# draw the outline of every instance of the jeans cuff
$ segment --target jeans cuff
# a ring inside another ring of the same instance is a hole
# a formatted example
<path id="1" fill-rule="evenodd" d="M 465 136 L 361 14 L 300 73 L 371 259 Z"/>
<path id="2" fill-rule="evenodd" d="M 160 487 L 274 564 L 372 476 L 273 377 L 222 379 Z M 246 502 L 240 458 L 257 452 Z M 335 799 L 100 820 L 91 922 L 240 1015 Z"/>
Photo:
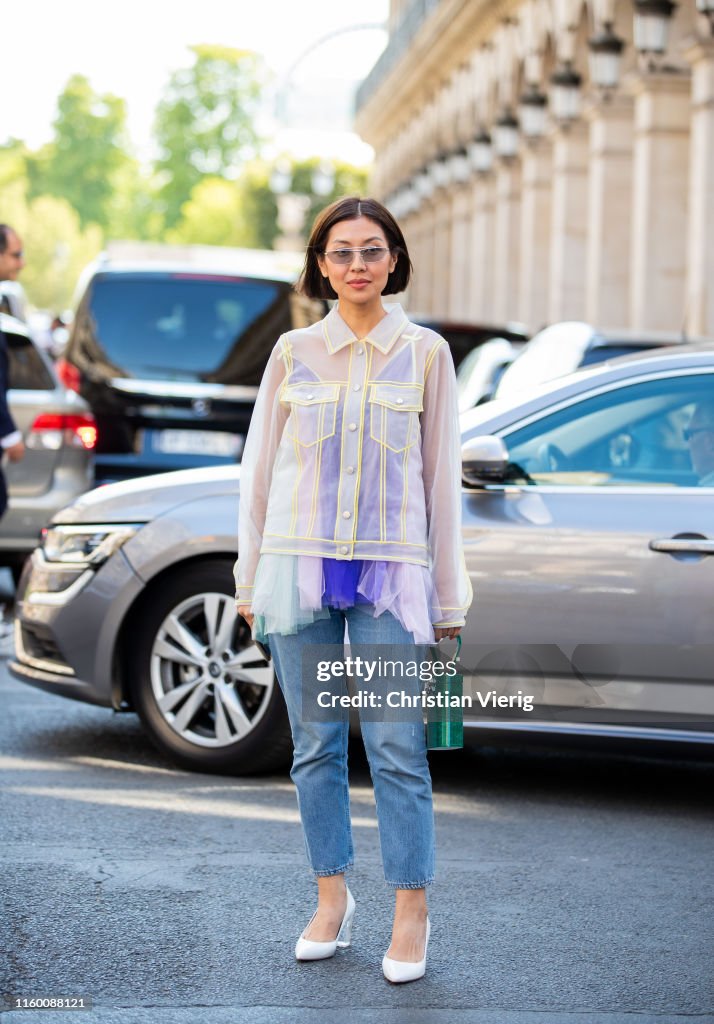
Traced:
<path id="1" fill-rule="evenodd" d="M 338 868 L 318 871 L 314 869 L 314 875 L 317 877 L 327 877 L 344 873 L 346 869 L 353 866 L 354 862 L 355 861 L 351 860 L 343 866 Z"/>
<path id="2" fill-rule="evenodd" d="M 417 889 L 424 888 L 434 882 L 434 875 L 422 881 L 416 882 L 394 882 L 389 880 L 385 880 L 387 885 L 394 888 L 405 889 Z"/>

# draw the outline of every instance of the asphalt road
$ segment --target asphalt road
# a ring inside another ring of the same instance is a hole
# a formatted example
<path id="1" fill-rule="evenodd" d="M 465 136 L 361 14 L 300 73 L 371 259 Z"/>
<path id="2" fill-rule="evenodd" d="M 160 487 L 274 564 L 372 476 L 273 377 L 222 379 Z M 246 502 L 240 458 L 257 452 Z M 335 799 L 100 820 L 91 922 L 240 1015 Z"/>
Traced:
<path id="1" fill-rule="evenodd" d="M 0 1014 L 2 1021 L 186 1024 L 367 1024 L 589 1024 L 714 1021 L 713 764 L 494 751 L 432 755 L 438 842 L 438 880 L 430 892 L 432 937 L 425 980 L 393 988 L 381 976 L 381 959 L 390 937 L 390 895 L 382 879 L 373 797 L 363 756 L 356 746 L 351 762 L 357 863 L 349 882 L 358 902 L 351 948 L 322 963 L 298 964 L 293 959 L 294 941 L 313 911 L 314 884 L 306 868 L 293 788 L 288 777 L 223 778 L 174 770 L 146 741 L 135 718 L 58 699 L 11 680 L 0 664 L 3 913 L 0 923 L 0 991 L 7 997 L 92 997 L 91 1012 L 21 1010 Z"/>

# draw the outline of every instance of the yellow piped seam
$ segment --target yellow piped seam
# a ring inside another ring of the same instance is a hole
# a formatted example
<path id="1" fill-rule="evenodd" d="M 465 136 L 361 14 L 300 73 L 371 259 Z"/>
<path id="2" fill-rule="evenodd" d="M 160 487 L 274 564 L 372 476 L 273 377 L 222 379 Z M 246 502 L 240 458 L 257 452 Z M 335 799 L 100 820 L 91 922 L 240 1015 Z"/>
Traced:
<path id="1" fill-rule="evenodd" d="M 424 380 L 425 382 L 436 354 L 439 349 L 442 345 L 447 344 L 445 340 L 440 338 L 435 344 L 432 350 L 428 355 L 425 363 L 424 376 Z"/>
<path id="2" fill-rule="evenodd" d="M 363 389 L 360 413 L 358 451 L 358 460 L 353 507 L 353 529 L 352 533 L 353 541 L 357 531 L 358 513 L 358 500 L 361 480 L 362 462 L 362 454 L 364 439 L 365 409 L 367 394 L 366 381 L 370 378 L 373 353 L 373 348 L 365 345 L 366 370 L 364 375 L 365 383 Z M 350 359 L 352 359 L 352 350 L 350 354 Z M 349 376 L 351 380 L 351 371 Z"/>

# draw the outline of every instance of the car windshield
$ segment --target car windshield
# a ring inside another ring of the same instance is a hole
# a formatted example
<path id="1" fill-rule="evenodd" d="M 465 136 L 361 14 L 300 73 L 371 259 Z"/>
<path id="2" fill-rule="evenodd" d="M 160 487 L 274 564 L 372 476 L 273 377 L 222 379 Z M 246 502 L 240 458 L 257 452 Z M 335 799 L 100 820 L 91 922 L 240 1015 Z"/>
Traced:
<path id="1" fill-rule="evenodd" d="M 278 336 L 290 327 L 289 284 L 253 279 L 191 274 L 114 274 L 99 275 L 92 286 L 87 305 L 80 312 L 76 326 L 77 341 L 85 359 L 106 368 L 115 375 L 146 379 L 213 382 L 228 384 L 258 384 L 268 355 Z"/>

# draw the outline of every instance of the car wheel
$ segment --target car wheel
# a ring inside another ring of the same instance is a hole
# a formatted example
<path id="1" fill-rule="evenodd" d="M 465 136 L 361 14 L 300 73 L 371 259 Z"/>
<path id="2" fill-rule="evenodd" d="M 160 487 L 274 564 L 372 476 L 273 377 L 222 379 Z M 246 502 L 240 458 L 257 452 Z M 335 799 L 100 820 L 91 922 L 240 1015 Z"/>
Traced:
<path id="1" fill-rule="evenodd" d="M 267 662 L 252 640 L 247 624 L 235 611 L 233 578 L 230 565 L 218 561 L 195 565 L 173 574 L 147 595 L 138 623 L 129 666 L 132 701 L 152 742 L 179 765 L 194 770 L 231 774 L 247 774 L 274 769 L 287 764 L 292 747 L 286 710 L 272 664 Z"/>

